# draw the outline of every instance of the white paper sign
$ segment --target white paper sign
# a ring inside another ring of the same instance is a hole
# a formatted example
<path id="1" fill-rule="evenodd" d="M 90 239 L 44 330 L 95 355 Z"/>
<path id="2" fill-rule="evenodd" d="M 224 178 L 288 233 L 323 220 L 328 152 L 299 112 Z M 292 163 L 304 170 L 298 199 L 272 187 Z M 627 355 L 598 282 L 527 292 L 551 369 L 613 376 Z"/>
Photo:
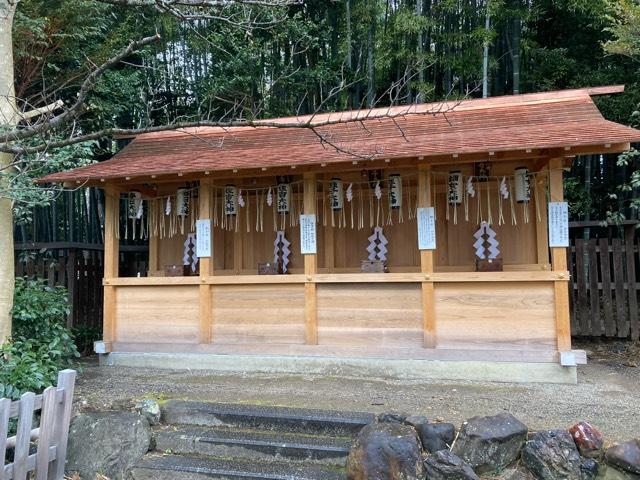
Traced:
<path id="1" fill-rule="evenodd" d="M 418 208 L 417 211 L 418 239 L 418 248 L 421 250 L 436 250 L 436 230 L 435 211 L 433 207 L 427 207 L 425 208 Z"/>
<path id="2" fill-rule="evenodd" d="M 568 206 L 568 202 L 550 202 L 548 210 L 548 220 L 549 242 L 549 247 L 569 247 L 569 231 L 568 220 L 569 222 Z"/>
<path id="3" fill-rule="evenodd" d="M 197 257 L 212 257 L 212 244 L 211 223 L 211 219 L 202 219 L 196 221 L 196 253 Z"/>
<path id="4" fill-rule="evenodd" d="M 300 215 L 300 238 L 301 252 L 303 255 L 308 254 L 317 254 L 316 229 L 316 214 L 310 215 Z"/>

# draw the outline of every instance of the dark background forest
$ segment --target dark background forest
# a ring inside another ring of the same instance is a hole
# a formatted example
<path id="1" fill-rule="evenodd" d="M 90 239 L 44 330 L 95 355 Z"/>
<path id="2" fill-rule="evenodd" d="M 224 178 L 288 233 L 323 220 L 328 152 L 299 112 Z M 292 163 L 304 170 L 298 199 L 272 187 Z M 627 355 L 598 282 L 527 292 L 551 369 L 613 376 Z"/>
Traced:
<path id="1" fill-rule="evenodd" d="M 616 43 L 620 16 L 637 5 L 623 1 L 581 0 L 306 0 L 304 4 L 280 9 L 238 7 L 227 11 L 224 18 L 182 18 L 147 8 L 121 8 L 87 0 L 21 0 L 14 24 L 16 96 L 26 110 L 61 98 L 70 103 L 87 73 L 134 39 L 159 33 L 162 39 L 105 73 L 91 95 L 84 114 L 72 128 L 89 131 L 111 126 L 135 128 L 195 119 L 267 118 L 277 116 L 482 96 L 484 45 L 488 45 L 488 96 L 625 83 L 626 93 L 596 100 L 606 118 L 633 126 L 640 102 L 639 63 Z M 634 154 L 620 159 L 616 156 L 581 156 L 564 180 L 574 220 L 638 218 L 637 210 L 632 208 L 633 188 L 628 185 L 631 173 L 639 168 Z M 32 176 L 110 157 L 119 146 L 110 138 L 51 151 L 44 167 L 35 170 Z M 49 241 L 61 236 L 56 219 L 37 219 L 41 226 L 34 225 L 32 205 L 42 200 L 39 193 L 25 188 L 16 206 L 17 239 Z M 55 202 L 87 225 L 83 241 L 99 241 L 99 208 L 96 214 L 62 194 Z M 85 192 L 87 204 L 100 204 L 99 192 Z"/>

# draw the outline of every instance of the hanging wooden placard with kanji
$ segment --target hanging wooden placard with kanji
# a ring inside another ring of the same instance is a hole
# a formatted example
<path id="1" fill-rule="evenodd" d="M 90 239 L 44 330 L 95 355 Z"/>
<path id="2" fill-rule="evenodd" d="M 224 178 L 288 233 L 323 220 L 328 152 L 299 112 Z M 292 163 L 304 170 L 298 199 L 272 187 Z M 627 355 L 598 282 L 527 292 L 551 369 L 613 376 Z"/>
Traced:
<path id="1" fill-rule="evenodd" d="M 236 215 L 238 210 L 238 191 L 236 186 L 232 185 L 226 185 L 224 191 L 224 215 Z"/>
<path id="2" fill-rule="evenodd" d="M 395 209 L 399 209 L 402 205 L 402 177 L 398 174 L 394 174 L 389 176 L 389 204 L 390 208 Z"/>

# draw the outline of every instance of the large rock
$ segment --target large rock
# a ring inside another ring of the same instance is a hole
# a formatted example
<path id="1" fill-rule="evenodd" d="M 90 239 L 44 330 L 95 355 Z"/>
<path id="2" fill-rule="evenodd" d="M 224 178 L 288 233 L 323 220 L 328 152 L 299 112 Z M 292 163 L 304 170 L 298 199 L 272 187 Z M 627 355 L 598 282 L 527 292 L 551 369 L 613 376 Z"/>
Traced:
<path id="1" fill-rule="evenodd" d="M 635 439 L 610 447 L 606 452 L 605 459 L 609 464 L 629 473 L 636 475 L 640 475 L 640 439 Z"/>
<path id="2" fill-rule="evenodd" d="M 440 450 L 433 454 L 425 457 L 424 462 L 424 470 L 426 475 L 426 479 L 431 480 L 478 480 L 479 478 L 470 466 L 457 456 L 448 450 Z"/>
<path id="3" fill-rule="evenodd" d="M 629 472 L 620 470 L 604 462 L 599 465 L 597 480 L 640 480 L 640 475 L 636 475 Z"/>
<path id="4" fill-rule="evenodd" d="M 422 443 L 423 447 L 427 452 L 432 453 L 443 450 L 448 450 L 453 443 L 455 436 L 455 428 L 453 424 L 447 423 L 434 423 L 432 424 L 422 424 L 417 427 L 417 431 Z"/>
<path id="5" fill-rule="evenodd" d="M 586 422 L 579 422 L 570 428 L 569 431 L 581 455 L 590 458 L 601 458 L 603 451 L 603 435 L 594 427 Z"/>
<path id="6" fill-rule="evenodd" d="M 113 480 L 120 480 L 124 478 L 127 470 L 149 450 L 151 435 L 150 426 L 145 418 L 135 413 L 106 412 L 83 414 L 73 419 L 70 427 L 66 471 L 79 473 L 81 478 L 92 479 L 99 473 Z"/>
<path id="7" fill-rule="evenodd" d="M 156 401 L 147 399 L 140 402 L 135 405 L 135 410 L 146 418 L 150 425 L 157 425 L 160 423 L 161 415 L 161 410 L 159 405 Z"/>
<path id="8" fill-rule="evenodd" d="M 423 475 L 423 469 L 420 444 L 415 430 L 410 426 L 392 422 L 375 422 L 364 427 L 360 432 L 350 452 L 347 463 L 347 478 L 351 480 L 410 480 L 421 479 Z"/>
<path id="9" fill-rule="evenodd" d="M 583 480 L 592 479 L 597 474 L 597 464 L 591 459 L 583 461 L 570 433 L 565 430 L 552 430 L 534 433 L 526 443 L 522 451 L 522 460 L 524 464 L 535 477 L 540 480 Z"/>
<path id="10" fill-rule="evenodd" d="M 507 413 L 503 413 L 495 416 L 473 417 L 462 425 L 457 439 L 453 447 L 452 451 L 471 466 L 479 474 L 486 474 L 498 472 L 518 458 L 521 449 L 526 439 L 528 430 L 526 426 L 512 415 Z"/>

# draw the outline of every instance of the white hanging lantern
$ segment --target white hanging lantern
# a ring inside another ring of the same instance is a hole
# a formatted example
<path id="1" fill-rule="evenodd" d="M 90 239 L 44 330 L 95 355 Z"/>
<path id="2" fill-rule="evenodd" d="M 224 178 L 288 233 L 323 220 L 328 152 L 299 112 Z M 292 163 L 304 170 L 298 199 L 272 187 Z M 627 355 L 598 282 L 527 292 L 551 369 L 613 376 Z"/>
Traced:
<path id="1" fill-rule="evenodd" d="M 342 210 L 344 205 L 344 199 L 343 184 L 340 179 L 335 178 L 330 181 L 330 202 L 332 210 L 337 211 Z"/>
<path id="2" fill-rule="evenodd" d="M 291 190 L 291 185 L 288 183 L 278 183 L 276 191 L 277 196 L 276 200 L 277 204 L 277 213 L 289 213 L 290 208 Z"/>
<path id="3" fill-rule="evenodd" d="M 389 204 L 392 209 L 399 209 L 402 205 L 402 180 L 400 174 L 394 174 L 389 176 Z"/>
<path id="4" fill-rule="evenodd" d="M 238 190 L 236 186 L 232 185 L 226 185 L 224 191 L 224 215 L 236 215 L 238 211 Z"/>
<path id="5" fill-rule="evenodd" d="M 189 214 L 190 202 L 190 193 L 188 189 L 184 188 L 178 188 L 176 194 L 176 213 L 178 216 L 185 217 Z"/>
<path id="6" fill-rule="evenodd" d="M 127 207 L 127 215 L 129 219 L 135 219 L 139 218 L 138 215 L 142 206 L 142 197 L 140 192 L 135 191 L 130 193 L 128 198 Z"/>
<path id="7" fill-rule="evenodd" d="M 462 204 L 463 192 L 463 186 L 462 173 L 459 171 L 450 171 L 448 178 L 448 203 L 451 205 L 458 205 Z"/>
<path id="8" fill-rule="evenodd" d="M 524 167 L 520 167 L 515 169 L 514 176 L 514 182 L 515 198 L 518 203 L 528 203 L 531 198 L 531 188 L 530 181 L 529 172 L 528 168 Z"/>

